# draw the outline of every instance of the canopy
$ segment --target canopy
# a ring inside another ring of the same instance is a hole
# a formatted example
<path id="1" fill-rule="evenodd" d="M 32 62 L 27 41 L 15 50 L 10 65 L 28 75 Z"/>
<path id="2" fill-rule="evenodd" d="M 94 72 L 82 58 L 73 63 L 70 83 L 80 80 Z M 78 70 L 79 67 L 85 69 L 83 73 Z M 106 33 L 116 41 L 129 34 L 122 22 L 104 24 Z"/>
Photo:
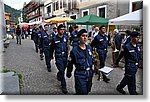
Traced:
<path id="1" fill-rule="evenodd" d="M 47 20 L 45 20 L 45 23 L 63 23 L 64 22 L 74 20 L 68 17 L 55 17 Z"/>
<path id="2" fill-rule="evenodd" d="M 91 15 L 93 14 L 89 15 L 76 19 L 72 21 L 68 22 L 68 24 L 74 24 L 87 25 L 108 25 L 108 19 L 106 18 L 99 17 L 95 15 Z"/>
<path id="3" fill-rule="evenodd" d="M 119 17 L 109 20 L 109 25 L 142 25 L 142 10 L 138 10 L 133 12 L 132 12 Z"/>

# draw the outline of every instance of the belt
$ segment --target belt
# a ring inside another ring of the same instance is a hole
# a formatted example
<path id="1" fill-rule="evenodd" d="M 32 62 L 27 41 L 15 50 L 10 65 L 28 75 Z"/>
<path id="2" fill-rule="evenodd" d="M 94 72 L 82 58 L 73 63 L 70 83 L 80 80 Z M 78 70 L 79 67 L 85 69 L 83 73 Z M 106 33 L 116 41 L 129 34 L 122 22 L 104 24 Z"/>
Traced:
<path id="1" fill-rule="evenodd" d="M 77 70 L 84 71 L 88 71 L 92 68 L 89 67 L 88 68 L 82 69 L 75 69 Z"/>
<path id="2" fill-rule="evenodd" d="M 138 63 L 132 62 L 127 62 L 133 64 L 138 65 Z"/>

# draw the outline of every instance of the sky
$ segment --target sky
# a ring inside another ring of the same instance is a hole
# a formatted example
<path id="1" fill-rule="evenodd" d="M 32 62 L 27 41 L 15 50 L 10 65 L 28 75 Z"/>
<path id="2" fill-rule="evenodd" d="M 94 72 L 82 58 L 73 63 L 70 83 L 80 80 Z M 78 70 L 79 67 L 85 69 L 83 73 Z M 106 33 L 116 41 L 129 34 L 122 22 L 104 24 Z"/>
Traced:
<path id="1" fill-rule="evenodd" d="M 18 10 L 23 8 L 23 6 L 24 2 L 28 2 L 27 3 L 31 1 L 32 0 L 3 0 L 5 4 L 6 4 L 12 7 L 13 8 L 17 9 Z"/>

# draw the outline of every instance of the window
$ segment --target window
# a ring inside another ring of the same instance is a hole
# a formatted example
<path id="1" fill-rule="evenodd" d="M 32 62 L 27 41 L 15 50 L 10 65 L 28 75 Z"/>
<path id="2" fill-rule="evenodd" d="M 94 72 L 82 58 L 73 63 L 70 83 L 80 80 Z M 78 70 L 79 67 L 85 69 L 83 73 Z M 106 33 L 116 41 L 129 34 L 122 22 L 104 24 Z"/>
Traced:
<path id="1" fill-rule="evenodd" d="M 97 8 L 97 16 L 101 17 L 106 18 L 106 11 L 107 13 L 106 9 L 106 5 L 102 6 L 101 6 Z"/>
<path id="2" fill-rule="evenodd" d="M 63 0 L 63 8 L 67 7 L 67 5 L 66 0 Z"/>
<path id="3" fill-rule="evenodd" d="M 59 10 L 59 2 L 57 0 L 56 5 L 56 10 Z"/>
<path id="4" fill-rule="evenodd" d="M 47 13 L 51 13 L 51 5 L 47 7 Z"/>
<path id="5" fill-rule="evenodd" d="M 53 11 L 57 10 L 56 9 L 56 2 L 54 2 L 53 5 Z"/>
<path id="6" fill-rule="evenodd" d="M 72 7 L 71 0 L 68 0 L 68 10 L 72 9 L 72 8 L 71 5 Z"/>
<path id="7" fill-rule="evenodd" d="M 132 12 L 143 8 L 143 1 L 138 1 L 140 2 L 133 2 L 132 5 Z"/>
<path id="8" fill-rule="evenodd" d="M 85 9 L 87 10 L 82 10 L 82 17 L 88 15 L 89 15 L 89 9 Z"/>
<path id="9" fill-rule="evenodd" d="M 60 9 L 62 9 L 62 1 L 60 0 Z"/>
<path id="10" fill-rule="evenodd" d="M 69 17 L 72 19 L 76 19 L 77 18 L 76 15 L 73 15 Z"/>

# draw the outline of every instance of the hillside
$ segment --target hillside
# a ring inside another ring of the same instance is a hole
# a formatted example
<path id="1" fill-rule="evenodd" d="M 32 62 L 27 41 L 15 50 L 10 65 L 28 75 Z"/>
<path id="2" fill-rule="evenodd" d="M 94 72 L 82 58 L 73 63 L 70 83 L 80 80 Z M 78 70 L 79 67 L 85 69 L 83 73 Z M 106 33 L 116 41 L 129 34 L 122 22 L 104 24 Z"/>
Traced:
<path id="1" fill-rule="evenodd" d="M 5 12 L 10 13 L 11 13 L 11 20 L 15 22 L 16 24 L 18 21 L 18 17 L 20 17 L 20 15 L 21 11 L 15 9 L 5 4 L 4 3 Z"/>

